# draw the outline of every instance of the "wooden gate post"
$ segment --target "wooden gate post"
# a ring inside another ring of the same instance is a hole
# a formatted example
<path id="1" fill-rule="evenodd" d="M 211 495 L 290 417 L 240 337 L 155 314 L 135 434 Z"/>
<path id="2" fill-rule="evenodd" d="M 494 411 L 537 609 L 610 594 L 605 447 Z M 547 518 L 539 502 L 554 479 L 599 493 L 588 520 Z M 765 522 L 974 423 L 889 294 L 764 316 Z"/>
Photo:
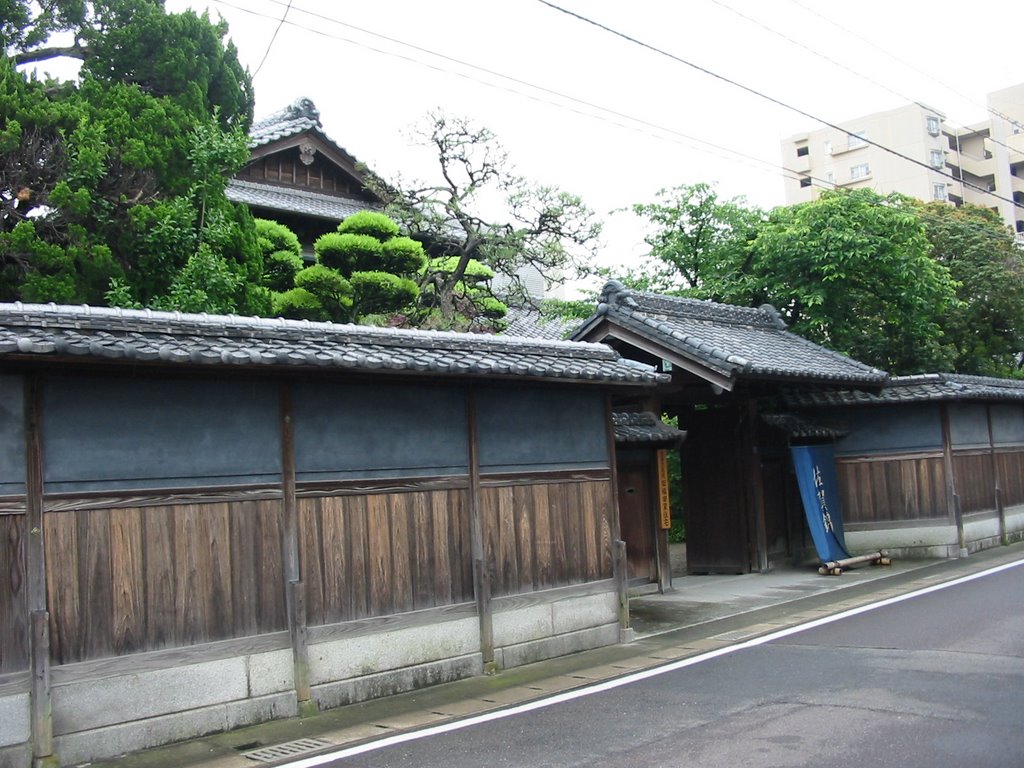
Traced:
<path id="1" fill-rule="evenodd" d="M 492 590 L 491 571 L 484 547 L 484 536 L 481 513 L 479 453 L 475 391 L 471 387 L 467 391 L 467 424 L 468 440 L 469 502 L 474 595 L 477 603 L 480 643 L 484 674 L 491 674 L 497 671 L 493 627 L 493 614 L 491 602 Z"/>
<path id="2" fill-rule="evenodd" d="M 304 588 L 301 578 L 300 557 L 298 539 L 298 520 L 296 484 L 294 418 L 291 390 L 285 383 L 280 389 L 280 424 L 282 459 L 282 486 L 284 521 L 282 548 L 283 575 L 285 583 L 286 614 L 292 650 L 294 683 L 299 716 L 306 716 L 316 712 L 317 708 L 311 694 Z"/>
<path id="3" fill-rule="evenodd" d="M 618 601 L 618 618 L 620 630 L 620 643 L 632 642 L 634 638 L 634 632 L 630 623 L 628 585 L 628 575 L 626 542 L 617 538 L 613 543 L 613 569 Z"/>

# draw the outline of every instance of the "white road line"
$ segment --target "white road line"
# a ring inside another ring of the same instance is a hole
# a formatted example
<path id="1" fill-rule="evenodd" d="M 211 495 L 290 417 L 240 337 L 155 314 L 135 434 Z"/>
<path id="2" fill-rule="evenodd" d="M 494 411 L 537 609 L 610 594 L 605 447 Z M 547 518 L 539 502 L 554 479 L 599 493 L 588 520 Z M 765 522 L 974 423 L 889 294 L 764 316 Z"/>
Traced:
<path id="1" fill-rule="evenodd" d="M 455 721 L 395 735 L 359 745 L 283 764 L 278 768 L 315 768 L 329 762 L 371 752 L 406 742 L 427 738 L 529 712 L 616 688 L 675 671 L 743 650 L 755 647 L 854 616 L 992 575 L 1024 564 L 1022 559 L 972 574 L 858 607 L 697 655 L 583 688 L 576 689 L 545 698 Z"/>

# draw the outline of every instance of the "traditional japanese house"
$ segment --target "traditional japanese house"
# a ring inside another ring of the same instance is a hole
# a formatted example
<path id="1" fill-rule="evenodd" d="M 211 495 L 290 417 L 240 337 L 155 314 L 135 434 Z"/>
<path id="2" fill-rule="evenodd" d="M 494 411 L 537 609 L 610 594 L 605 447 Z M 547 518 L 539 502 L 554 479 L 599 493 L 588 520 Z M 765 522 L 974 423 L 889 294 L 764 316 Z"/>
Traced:
<path id="1" fill-rule="evenodd" d="M 190 736 L 373 697 L 619 641 L 625 566 L 614 559 L 618 529 L 610 400 L 650 389 L 669 377 L 628 364 L 604 345 L 333 325 L 294 321 L 9 303 L 0 307 L 0 759 L 18 765 L 56 753 L 64 764 L 75 764 Z"/>

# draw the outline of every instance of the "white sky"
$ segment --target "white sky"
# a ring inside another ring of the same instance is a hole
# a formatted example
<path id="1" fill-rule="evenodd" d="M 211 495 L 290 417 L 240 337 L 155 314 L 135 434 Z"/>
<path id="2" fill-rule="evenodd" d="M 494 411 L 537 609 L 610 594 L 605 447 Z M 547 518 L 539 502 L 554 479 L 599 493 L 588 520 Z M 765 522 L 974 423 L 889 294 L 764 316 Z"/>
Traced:
<path id="1" fill-rule="evenodd" d="M 602 264 L 634 263 L 645 251 L 641 226 L 630 213 L 609 214 L 635 202 L 653 201 L 656 190 L 684 183 L 717 182 L 720 193 L 767 207 L 784 204 L 779 143 L 782 138 L 821 126 L 814 121 L 531 0 L 294 0 L 255 81 L 257 118 L 305 96 L 316 102 L 327 135 L 386 178 L 398 171 L 408 178 L 429 178 L 433 168 L 430 151 L 410 144 L 408 129 L 436 107 L 494 130 L 524 176 L 579 194 L 606 221 Z M 804 0 L 552 0 L 559 5 L 832 123 L 918 101 L 942 110 L 954 125 L 984 120 L 985 94 L 1024 81 L 1020 36 L 1024 7 L 1018 0 L 992 0 L 978 4 L 931 0 L 862 0 L 844 3 Z M 287 0 L 166 0 L 167 11 L 206 8 L 227 20 L 242 63 L 255 72 L 288 5 Z M 758 25 L 782 32 L 788 40 Z"/>

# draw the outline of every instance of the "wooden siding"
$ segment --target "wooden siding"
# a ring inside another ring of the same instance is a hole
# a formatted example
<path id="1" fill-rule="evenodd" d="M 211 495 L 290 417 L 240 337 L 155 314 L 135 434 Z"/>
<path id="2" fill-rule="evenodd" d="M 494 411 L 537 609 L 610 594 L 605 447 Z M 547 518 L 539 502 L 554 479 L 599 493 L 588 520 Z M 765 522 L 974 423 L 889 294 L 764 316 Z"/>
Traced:
<path id="1" fill-rule="evenodd" d="M 949 513 L 946 496 L 942 455 L 929 455 L 858 458 L 838 458 L 837 463 L 843 516 L 846 523 L 873 523 L 935 518 L 945 518 Z"/>
<path id="2" fill-rule="evenodd" d="M 954 475 L 956 479 L 956 492 L 959 496 L 961 513 L 996 510 L 994 461 L 991 451 L 954 451 L 952 459 Z"/>
<path id="3" fill-rule="evenodd" d="M 1001 492 L 1001 501 L 1004 506 L 1010 506 L 1024 504 L 1024 448 L 1018 448 L 1011 450 L 997 450 L 995 454 L 998 468 Z"/>
<path id="4" fill-rule="evenodd" d="M 237 178 L 261 182 L 269 182 L 320 193 L 365 199 L 369 199 L 362 187 L 349 176 L 338 171 L 334 164 L 326 161 L 318 152 L 312 164 L 306 165 L 300 161 L 298 147 L 287 151 L 268 155 L 253 162 L 237 173 Z"/>
<path id="5" fill-rule="evenodd" d="M 0 514 L 0 674 L 27 670 L 29 665 L 28 644 L 27 578 L 25 563 L 25 514 Z"/>
<path id="6" fill-rule="evenodd" d="M 232 502 L 175 504 L 50 512 L 44 515 L 52 659 L 59 664 L 271 632 L 286 629 L 281 553 L 282 514 L 280 501 L 239 500 Z"/>
<path id="7" fill-rule="evenodd" d="M 299 500 L 299 529 L 301 573 L 305 588 L 307 622 L 314 626 L 467 602 L 473 599 L 472 569 L 467 491 L 463 489 L 434 490 L 357 495 L 304 497 Z"/>
<path id="8" fill-rule="evenodd" d="M 484 542 L 484 557 L 495 567 L 493 593 L 495 597 L 603 579 L 612 578 L 612 516 L 615 512 L 610 479 L 597 480 L 525 483 L 495 486 L 488 484 L 481 488 L 481 513 Z"/>

